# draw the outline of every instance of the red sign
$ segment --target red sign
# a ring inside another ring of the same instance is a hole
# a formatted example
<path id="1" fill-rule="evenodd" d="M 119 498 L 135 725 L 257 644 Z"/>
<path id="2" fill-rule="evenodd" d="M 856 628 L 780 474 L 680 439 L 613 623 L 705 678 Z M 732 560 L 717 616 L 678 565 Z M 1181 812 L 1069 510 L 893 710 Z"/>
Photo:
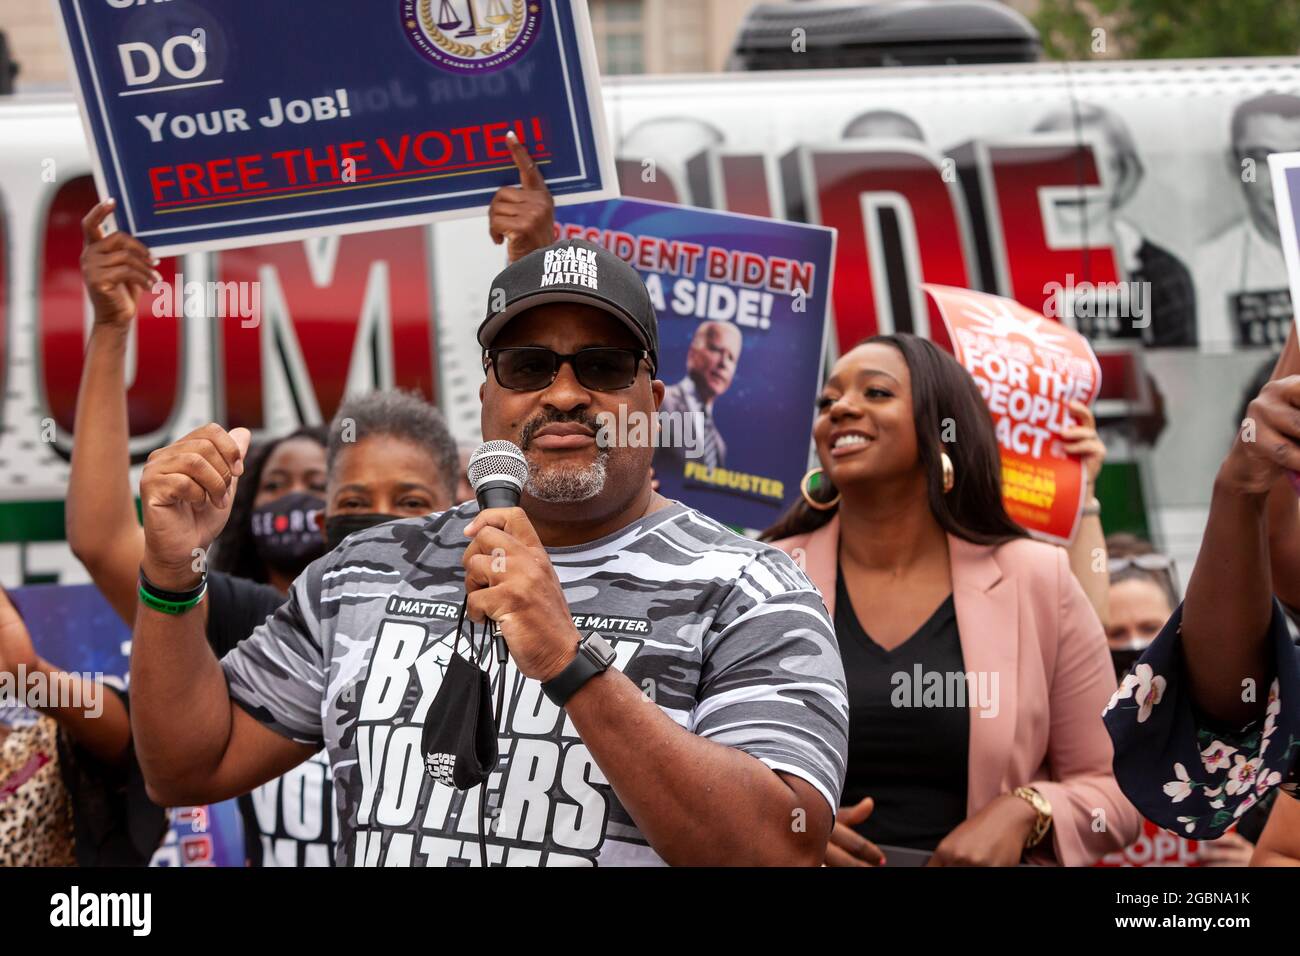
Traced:
<path id="1" fill-rule="evenodd" d="M 1086 482 L 1083 463 L 1064 452 L 1061 433 L 1077 424 L 1067 409 L 1071 399 L 1091 405 L 1100 388 L 1100 365 L 1084 336 L 1010 299 L 980 292 L 926 283 L 923 287 L 931 296 L 945 321 L 956 357 L 974 379 L 992 414 L 1002 459 L 1003 498 L 1009 515 L 1037 537 L 1064 544 L 1073 539 L 1081 513 Z"/>
<path id="2" fill-rule="evenodd" d="M 1198 842 L 1164 830 L 1149 820 L 1143 820 L 1143 831 L 1141 836 L 1124 850 L 1108 854 L 1094 865 L 1098 867 L 1142 867 L 1165 866 L 1193 867 L 1202 865 L 1199 856 Z"/>

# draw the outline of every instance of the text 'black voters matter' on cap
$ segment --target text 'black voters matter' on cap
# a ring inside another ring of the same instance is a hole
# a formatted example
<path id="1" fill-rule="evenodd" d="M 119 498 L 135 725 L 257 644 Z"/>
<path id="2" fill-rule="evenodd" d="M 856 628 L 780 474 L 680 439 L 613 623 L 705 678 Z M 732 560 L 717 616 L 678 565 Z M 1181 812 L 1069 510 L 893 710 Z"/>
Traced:
<path id="1" fill-rule="evenodd" d="M 485 349 L 513 317 L 528 309 L 550 303 L 573 303 L 594 306 L 621 320 L 649 353 L 653 372 L 658 373 L 658 338 L 657 317 L 648 291 L 638 273 L 622 259 L 600 246 L 584 240 L 571 239 L 534 251 L 509 266 L 496 277 L 489 295 L 488 313 L 478 330 L 478 341 Z M 502 305 L 500 311 L 492 311 L 495 305 Z"/>

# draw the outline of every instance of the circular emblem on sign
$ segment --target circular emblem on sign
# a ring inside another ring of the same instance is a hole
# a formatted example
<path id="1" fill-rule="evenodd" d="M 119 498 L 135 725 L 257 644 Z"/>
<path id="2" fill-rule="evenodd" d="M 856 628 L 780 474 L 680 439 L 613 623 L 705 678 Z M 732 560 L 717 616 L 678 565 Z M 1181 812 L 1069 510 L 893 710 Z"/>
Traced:
<path id="1" fill-rule="evenodd" d="M 506 66 L 524 53 L 536 38 L 541 18 L 541 0 L 401 0 L 403 26 L 414 47 L 427 59 L 449 71 L 472 74 L 490 72 Z"/>

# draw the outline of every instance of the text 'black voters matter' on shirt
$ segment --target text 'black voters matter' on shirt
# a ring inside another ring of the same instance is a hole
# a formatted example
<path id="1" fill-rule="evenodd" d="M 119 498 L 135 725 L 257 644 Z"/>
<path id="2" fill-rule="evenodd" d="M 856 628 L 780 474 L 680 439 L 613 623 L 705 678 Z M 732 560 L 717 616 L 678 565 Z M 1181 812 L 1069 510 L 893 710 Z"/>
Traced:
<path id="1" fill-rule="evenodd" d="M 463 793 L 434 782 L 425 772 L 421 750 L 422 725 L 452 654 L 456 609 L 464 596 L 464 529 L 479 509 L 472 501 L 439 515 L 393 522 L 354 535 L 298 578 L 285 606 L 222 661 L 232 697 L 254 717 L 285 737 L 326 748 L 333 776 L 339 825 L 338 862 L 342 865 L 477 865 L 480 788 Z M 580 632 L 598 631 L 617 652 L 615 665 L 681 727 L 812 783 L 834 811 L 844 779 L 848 721 L 844 679 L 836 641 L 819 592 L 791 560 L 776 549 L 741 537 L 678 502 L 601 539 L 578 547 L 547 549 Z M 619 801 L 564 712 L 544 695 L 539 682 L 521 677 L 511 660 L 504 669 L 506 682 L 499 765 L 487 783 L 485 828 L 490 863 L 512 865 L 648 864 L 661 862 Z M 490 654 L 494 696 L 502 672 Z"/>

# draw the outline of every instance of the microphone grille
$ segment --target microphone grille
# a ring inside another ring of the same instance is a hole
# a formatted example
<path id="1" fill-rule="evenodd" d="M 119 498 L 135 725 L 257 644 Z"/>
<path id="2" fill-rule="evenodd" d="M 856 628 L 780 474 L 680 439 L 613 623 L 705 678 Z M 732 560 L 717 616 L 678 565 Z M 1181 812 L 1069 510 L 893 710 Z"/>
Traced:
<path id="1" fill-rule="evenodd" d="M 467 472 L 469 482 L 476 492 L 481 484 L 492 479 L 513 481 L 522 489 L 530 470 L 521 450 L 512 442 L 504 440 L 493 440 L 481 444 L 470 457 Z"/>

